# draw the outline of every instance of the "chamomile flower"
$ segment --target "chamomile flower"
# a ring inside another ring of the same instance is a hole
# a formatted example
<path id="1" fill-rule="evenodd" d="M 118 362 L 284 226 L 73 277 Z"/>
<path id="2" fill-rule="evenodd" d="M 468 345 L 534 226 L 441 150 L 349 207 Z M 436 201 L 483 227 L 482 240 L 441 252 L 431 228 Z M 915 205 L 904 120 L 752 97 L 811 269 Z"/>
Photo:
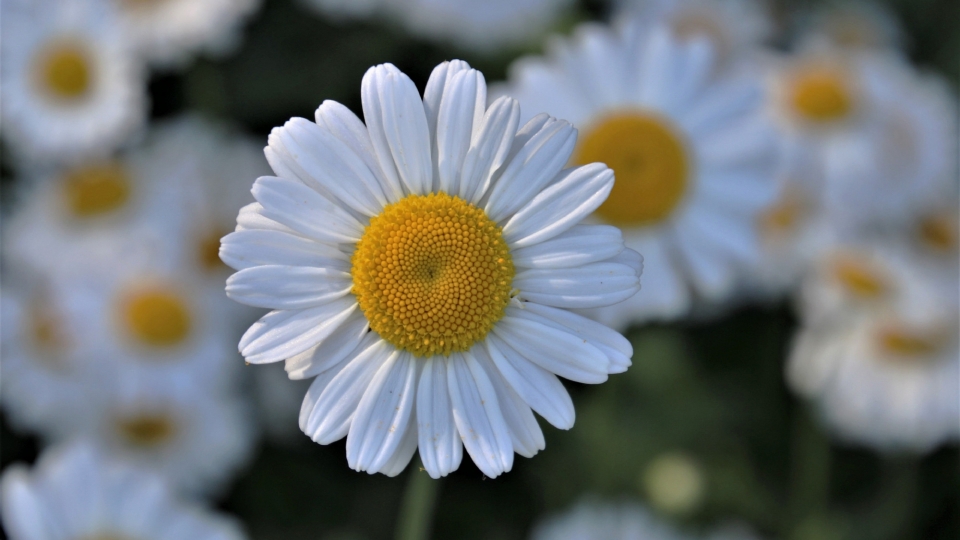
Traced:
<path id="1" fill-rule="evenodd" d="M 248 363 L 285 362 L 291 378 L 315 378 L 302 404 L 299 427 L 316 442 L 326 445 L 347 436 L 347 460 L 352 469 L 397 475 L 417 450 L 429 475 L 440 478 L 459 467 L 464 447 L 485 476 L 494 477 L 513 468 L 514 452 L 530 457 L 544 447 L 544 438 L 531 409 L 562 430 L 573 426 L 573 405 L 557 376 L 594 385 L 629 367 L 632 348 L 620 334 L 566 310 L 618 303 L 638 292 L 642 258 L 625 247 L 616 227 L 579 224 L 608 196 L 614 176 L 602 163 L 564 169 L 575 146 L 576 132 L 568 123 L 542 114 L 520 127 L 520 105 L 505 96 L 487 107 L 484 77 L 461 61 L 440 64 L 433 72 L 422 100 L 411 80 L 389 63 L 371 68 L 363 79 L 361 93 L 366 125 L 342 105 L 327 100 L 316 112 L 316 123 L 296 118 L 271 133 L 265 155 L 278 176 L 258 178 L 252 190 L 257 202 L 239 211 L 237 230 L 223 239 L 220 258 L 239 271 L 227 281 L 227 294 L 242 303 L 273 309 L 245 333 L 239 347 Z"/>
<path id="2" fill-rule="evenodd" d="M 583 133 L 572 157 L 572 163 L 605 162 L 616 172 L 617 180 L 611 195 L 595 214 L 597 221 L 623 228 L 627 246 L 644 254 L 646 262 L 645 291 L 621 304 L 592 313 L 602 321 L 620 327 L 634 321 L 675 318 L 686 314 L 695 298 L 719 304 L 731 297 L 736 282 L 758 259 L 758 241 L 753 222 L 774 197 L 778 139 L 762 113 L 763 95 L 757 78 L 745 70 L 724 76 L 711 73 L 717 59 L 714 49 L 706 39 L 682 40 L 661 27 L 649 32 L 629 23 L 616 31 L 592 25 L 582 26 L 571 41 L 556 42 L 549 58 L 526 58 L 513 65 L 508 92 L 531 110 L 544 110 L 570 120 Z"/>
<path id="3" fill-rule="evenodd" d="M 250 456 L 255 434 L 247 404 L 234 394 L 220 389 L 209 391 L 197 386 L 145 377 L 135 378 L 119 376 L 115 379 L 106 371 L 102 376 L 108 381 L 101 395 L 93 399 L 97 412 L 89 425 L 77 425 L 69 438 L 82 438 L 91 440 L 108 454 L 133 462 L 166 478 L 175 489 L 188 494 L 214 494 Z"/>
<path id="4" fill-rule="evenodd" d="M 2 118 L 5 143 L 27 162 L 66 161 L 89 155 L 102 156 L 136 134 L 145 120 L 147 102 L 143 69 L 129 49 L 117 23 L 117 15 L 108 3 L 95 0 L 12 0 L 3 4 L 2 71 L 0 94 L 4 102 Z"/>
<path id="5" fill-rule="evenodd" d="M 141 540 L 238 540 L 245 538 L 238 524 L 228 517 L 214 513 L 200 506 L 179 500 L 162 479 L 131 464 L 111 460 L 86 443 L 46 451 L 32 471 L 19 463 L 6 469 L 0 481 L 0 511 L 3 517 L 5 530 L 12 540 L 135 538 Z"/>
<path id="6" fill-rule="evenodd" d="M 867 99 L 869 119 L 863 129 L 843 132 L 832 138 L 824 151 L 825 209 L 840 226 L 851 229 L 886 227 L 902 227 L 947 197 L 955 196 L 956 183 L 957 129 L 956 97 L 952 96 L 944 81 L 932 75 L 922 75 L 899 57 L 877 55 L 864 60 L 861 76 L 864 95 Z"/>
<path id="7" fill-rule="evenodd" d="M 774 28 L 765 4 L 760 0 L 619 0 L 614 3 L 621 14 L 651 27 L 666 26 L 680 39 L 704 38 L 711 42 L 717 64 L 724 67 L 750 56 L 753 50 L 768 41 Z"/>
<path id="8" fill-rule="evenodd" d="M 120 17 L 120 23 L 126 38 L 132 43 L 139 54 L 153 65 L 164 67 L 181 64 L 199 51 L 220 52 L 236 44 L 243 22 L 259 8 L 260 0 L 109 0 L 115 5 Z"/>
<path id="9" fill-rule="evenodd" d="M 949 281 L 934 278 L 924 264 L 911 258 L 909 252 L 886 252 L 884 260 L 895 259 L 904 270 L 895 279 L 877 280 L 865 273 L 847 272 L 847 278 L 860 296 L 870 296 L 871 309 L 856 311 L 841 308 L 806 322 L 792 351 L 786 377 L 796 391 L 814 400 L 829 425 L 843 438 L 882 449 L 905 449 L 927 451 L 939 444 L 960 438 L 960 349 L 958 342 L 957 278 L 955 271 Z"/>

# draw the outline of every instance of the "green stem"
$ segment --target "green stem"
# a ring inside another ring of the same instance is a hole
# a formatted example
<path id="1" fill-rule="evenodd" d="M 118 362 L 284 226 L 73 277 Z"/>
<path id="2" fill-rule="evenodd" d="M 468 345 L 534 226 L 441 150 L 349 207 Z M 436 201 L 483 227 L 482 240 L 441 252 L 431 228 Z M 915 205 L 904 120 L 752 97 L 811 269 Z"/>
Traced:
<path id="1" fill-rule="evenodd" d="M 408 481 L 401 504 L 395 535 L 396 540 L 425 540 L 429 538 L 432 521 L 439 485 L 439 480 L 433 480 L 422 468 L 418 459 L 408 473 Z"/>
<path id="2" fill-rule="evenodd" d="M 831 451 L 828 439 L 807 407 L 799 407 L 796 412 L 792 429 L 790 502 L 789 511 L 792 522 L 796 523 L 812 516 L 824 513 L 829 505 L 831 466 Z"/>

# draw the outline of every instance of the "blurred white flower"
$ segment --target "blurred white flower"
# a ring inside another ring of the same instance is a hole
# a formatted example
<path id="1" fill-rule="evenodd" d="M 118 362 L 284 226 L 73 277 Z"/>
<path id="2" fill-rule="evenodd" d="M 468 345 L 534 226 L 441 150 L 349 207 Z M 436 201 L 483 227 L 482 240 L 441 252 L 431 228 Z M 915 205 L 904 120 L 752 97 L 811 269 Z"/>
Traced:
<path id="1" fill-rule="evenodd" d="M 32 471 L 21 465 L 12 465 L 5 470 L 0 483 L 0 504 L 5 530 L 12 540 L 85 539 L 135 538 L 139 540 L 239 540 L 245 537 L 237 523 L 228 517 L 216 514 L 200 506 L 179 501 L 163 480 L 130 464 L 111 461 L 89 445 L 77 444 L 45 452 Z"/>
<path id="2" fill-rule="evenodd" d="M 758 77 L 746 70 L 720 77 L 711 71 L 717 60 L 710 42 L 704 39 L 680 40 L 661 27 L 650 32 L 630 23 L 616 31 L 590 24 L 581 26 L 572 40 L 554 42 L 549 58 L 523 58 L 512 67 L 510 86 L 505 90 L 529 110 L 543 110 L 570 120 L 583 133 L 573 158 L 574 163 L 604 162 L 617 173 L 612 194 L 594 215 L 598 220 L 623 228 L 627 246 L 642 253 L 646 259 L 644 292 L 618 305 L 594 311 L 593 317 L 620 328 L 634 321 L 677 318 L 685 315 L 696 297 L 718 304 L 733 295 L 735 283 L 759 258 L 755 219 L 775 195 L 776 135 L 762 115 L 762 95 Z"/>
<path id="3" fill-rule="evenodd" d="M 842 0 L 822 4 L 812 11 L 802 14 L 798 23 L 794 40 L 800 44 L 822 42 L 841 48 L 886 50 L 898 50 L 902 44 L 902 29 L 898 20 L 882 3 L 874 1 L 852 0 Z"/>
<path id="4" fill-rule="evenodd" d="M 753 51 L 772 37 L 773 27 L 766 3 L 762 0 L 616 0 L 614 4 L 618 13 L 651 28 L 662 26 L 669 28 L 679 40 L 701 37 L 707 39 L 713 47 L 717 67 L 729 67 L 751 56 Z"/>
<path id="5" fill-rule="evenodd" d="M 318 443 L 327 444 L 347 436 L 347 458 L 352 469 L 397 475 L 419 447 L 423 465 L 432 477 L 444 476 L 459 467 L 463 446 L 486 476 L 495 477 L 512 468 L 514 452 L 532 457 L 545 443 L 531 407 L 560 429 L 569 429 L 575 418 L 571 399 L 556 375 L 583 383 L 600 383 L 629 366 L 632 347 L 619 333 L 563 309 L 617 303 L 638 291 L 642 257 L 625 247 L 616 227 L 577 225 L 603 202 L 613 183 L 612 172 L 600 163 L 564 169 L 575 146 L 576 132 L 568 123 L 540 114 L 520 129 L 518 103 L 503 97 L 487 107 L 484 76 L 461 61 L 440 64 L 433 72 L 422 100 L 413 82 L 389 63 L 369 69 L 360 89 L 367 126 L 342 105 L 328 100 L 316 111 L 316 123 L 296 118 L 271 133 L 266 155 L 278 177 L 260 177 L 253 186 L 256 203 L 241 209 L 236 232 L 224 238 L 220 257 L 239 271 L 227 281 L 227 295 L 245 304 L 274 309 L 249 329 L 239 343 L 248 363 L 286 362 L 291 378 L 316 377 L 301 408 L 300 428 Z"/>
<path id="6" fill-rule="evenodd" d="M 290 444 L 303 439 L 303 434 L 297 427 L 300 408 L 311 381 L 307 379 L 290 380 L 283 366 L 279 364 L 259 366 L 252 370 L 251 379 L 252 390 L 262 431 L 271 442 L 279 444 Z"/>
<path id="7" fill-rule="evenodd" d="M 950 92 L 945 81 L 933 75 L 923 75 L 897 56 L 877 56 L 864 59 L 860 79 L 868 117 L 863 130 L 845 131 L 832 138 L 824 149 L 825 210 L 839 227 L 846 229 L 875 229 L 879 227 L 902 227 L 924 212 L 940 204 L 945 197 L 956 200 L 958 131 L 956 99 Z"/>
<path id="8" fill-rule="evenodd" d="M 703 468 L 696 459 L 682 452 L 675 451 L 663 453 L 646 465 L 641 478 L 641 484 L 653 507 L 661 511 L 673 514 L 681 514 L 688 513 L 698 508 L 703 501 L 706 485 Z"/>
<path id="9" fill-rule="evenodd" d="M 259 8 L 261 0 L 109 0 L 115 5 L 120 17 L 120 24 L 126 38 L 140 55 L 152 65 L 165 68 L 182 64 L 198 52 L 224 53 L 238 44 L 244 20 Z"/>
<path id="10" fill-rule="evenodd" d="M 143 124 L 147 113 L 147 101 L 143 69 L 132 53 L 119 29 L 117 15 L 108 3 L 96 0 L 11 0 L 3 2 L 1 11 L 4 22 L 0 60 L 0 93 L 4 141 L 25 162 L 67 161 L 90 155 L 103 156 L 134 136 Z"/>
<path id="11" fill-rule="evenodd" d="M 701 536 L 684 533 L 654 515 L 647 508 L 633 501 L 609 502 L 587 498 L 579 502 L 563 514 L 549 517 L 535 526 L 530 536 L 531 540 L 691 540 L 698 538 L 732 540 L 755 540 L 755 536 L 745 528 L 734 526 L 723 527 L 714 532 Z"/>
<path id="12" fill-rule="evenodd" d="M 558 20 L 563 13 L 572 8 L 573 0 L 327 0 L 301 0 L 301 2 L 319 12 L 336 18 L 380 15 L 399 21 L 408 31 L 429 39 L 452 42 L 457 45 L 482 52 L 534 43 L 540 37 Z"/>
<path id="13" fill-rule="evenodd" d="M 875 250 L 869 259 L 862 254 L 849 259 L 835 259 L 835 279 L 840 286 L 821 284 L 818 288 L 821 311 L 806 321 L 791 353 L 787 373 L 788 381 L 796 391 L 815 400 L 827 422 L 843 438 L 882 449 L 907 449 L 926 452 L 940 443 L 960 439 L 960 357 L 957 298 L 960 291 L 955 264 L 950 275 L 930 268 L 930 262 L 917 259 L 911 251 L 901 248 Z M 818 281 L 829 279 L 820 274 L 811 279 Z"/>

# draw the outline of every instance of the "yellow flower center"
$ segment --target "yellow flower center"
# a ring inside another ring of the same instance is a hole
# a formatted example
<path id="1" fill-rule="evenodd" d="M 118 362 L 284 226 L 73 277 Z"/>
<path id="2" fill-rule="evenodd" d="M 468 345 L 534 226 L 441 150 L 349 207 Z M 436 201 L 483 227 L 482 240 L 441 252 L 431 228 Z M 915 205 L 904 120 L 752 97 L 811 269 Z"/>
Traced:
<path id="1" fill-rule="evenodd" d="M 206 235 L 200 237 L 196 246 L 197 252 L 197 259 L 202 269 L 211 272 L 216 272 L 228 268 L 221 260 L 219 256 L 219 251 L 222 237 L 226 235 L 224 231 L 217 229 Z"/>
<path id="2" fill-rule="evenodd" d="M 105 214 L 121 207 L 129 200 L 131 188 L 130 178 L 125 168 L 119 162 L 101 162 L 72 169 L 66 173 L 63 179 L 63 187 L 68 209 L 76 217 L 88 217 Z"/>
<path id="3" fill-rule="evenodd" d="M 853 91 L 845 75 L 837 69 L 820 66 L 805 68 L 793 78 L 789 92 L 789 98 L 795 111 L 802 117 L 814 122 L 824 123 L 839 120 L 846 117 L 852 112 L 855 100 Z"/>
<path id="4" fill-rule="evenodd" d="M 774 235 L 781 235 L 795 230 L 807 211 L 807 205 L 803 196 L 794 189 L 787 189 L 777 201 L 759 216 L 759 227 L 762 232 Z"/>
<path id="5" fill-rule="evenodd" d="M 511 284 L 515 273 L 510 254 L 499 227 L 480 209 L 456 197 L 441 193 L 433 193 L 425 196 L 411 195 L 384 208 L 381 214 L 373 218 L 361 237 L 352 259 L 353 292 L 372 329 L 395 346 L 421 357 L 444 355 L 467 350 L 478 341 L 482 340 L 503 315 L 510 298 Z"/>
<path id="6" fill-rule="evenodd" d="M 935 354 L 940 351 L 945 342 L 944 336 L 939 332 L 925 332 L 895 327 L 888 327 L 880 330 L 877 334 L 877 343 L 883 351 L 891 355 L 902 358 L 917 359 Z"/>
<path id="7" fill-rule="evenodd" d="M 123 8 L 132 11 L 144 11 L 156 9 L 169 0 L 120 0 L 120 3 Z"/>
<path id="8" fill-rule="evenodd" d="M 172 418 L 164 414 L 152 413 L 144 413 L 128 417 L 124 417 L 117 420 L 116 427 L 118 432 L 125 442 L 131 445 L 139 447 L 156 447 L 170 440 L 176 434 L 176 425 Z"/>
<path id="9" fill-rule="evenodd" d="M 958 244 L 958 234 L 957 217 L 949 215 L 933 215 L 922 219 L 919 225 L 919 232 L 920 238 L 923 244 L 936 251 L 941 252 L 953 252 L 957 250 Z"/>
<path id="10" fill-rule="evenodd" d="M 37 85 L 48 94 L 62 100 L 75 100 L 84 96 L 90 91 L 93 67 L 88 55 L 82 46 L 72 42 L 64 42 L 47 47 L 40 55 L 36 76 Z"/>
<path id="11" fill-rule="evenodd" d="M 681 137 L 666 120 L 651 114 L 635 111 L 610 116 L 586 131 L 579 144 L 574 157 L 576 164 L 599 162 L 607 164 L 614 172 L 616 180 L 609 196 L 597 211 L 600 217 L 612 224 L 620 226 L 640 226 L 658 223 L 668 218 L 678 205 L 685 194 L 688 182 L 688 157 Z"/>
<path id="12" fill-rule="evenodd" d="M 179 295 L 171 291 L 156 289 L 140 290 L 126 297 L 122 307 L 123 320 L 129 333 L 138 341 L 151 347 L 169 347 L 179 344 L 187 338 L 191 329 L 191 315 L 186 301 Z"/>
<path id="13" fill-rule="evenodd" d="M 886 279 L 873 268 L 851 258 L 841 257 L 834 262 L 833 269 L 834 276 L 843 287 L 854 296 L 863 299 L 875 299 L 888 291 L 888 285 Z"/>

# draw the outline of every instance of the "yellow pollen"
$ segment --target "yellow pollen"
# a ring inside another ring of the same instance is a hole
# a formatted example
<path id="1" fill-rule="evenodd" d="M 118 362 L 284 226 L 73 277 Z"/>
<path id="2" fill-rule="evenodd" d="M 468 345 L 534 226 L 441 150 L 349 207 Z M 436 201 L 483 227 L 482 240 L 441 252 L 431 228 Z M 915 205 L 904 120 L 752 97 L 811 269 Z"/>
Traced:
<path id="1" fill-rule="evenodd" d="M 839 258 L 834 262 L 833 269 L 834 275 L 841 285 L 854 296 L 865 299 L 877 298 L 886 292 L 888 288 L 887 281 L 872 268 L 849 258 Z"/>
<path id="2" fill-rule="evenodd" d="M 776 202 L 759 216 L 759 226 L 762 231 L 773 234 L 781 234 L 794 231 L 806 212 L 806 205 L 802 196 L 794 189 L 787 189 Z"/>
<path id="3" fill-rule="evenodd" d="M 616 180 L 609 196 L 596 212 L 610 224 L 621 226 L 640 226 L 658 223 L 668 218 L 681 201 L 686 191 L 689 173 L 687 155 L 682 139 L 666 120 L 654 115 L 636 111 L 630 111 L 608 117 L 586 131 L 574 155 L 574 161 L 578 164 L 597 162 L 605 163 L 614 171 Z"/>
<path id="4" fill-rule="evenodd" d="M 958 230 L 957 217 L 954 215 L 933 215 L 921 220 L 919 227 L 919 233 L 921 241 L 927 246 L 939 252 L 952 252 L 957 250 L 958 244 Z"/>
<path id="5" fill-rule="evenodd" d="M 117 430 L 126 443 L 140 447 L 155 447 L 168 441 L 175 435 L 176 425 L 172 419 L 162 414 L 146 413 L 119 419 L 116 425 Z"/>
<path id="6" fill-rule="evenodd" d="M 41 89 L 56 98 L 63 100 L 75 100 L 84 96 L 89 92 L 91 85 L 92 67 L 88 56 L 81 46 L 71 42 L 62 42 L 48 47 L 40 53 L 39 63 L 36 82 Z"/>
<path id="7" fill-rule="evenodd" d="M 833 68 L 817 67 L 810 67 L 795 76 L 793 80 L 789 98 L 794 108 L 802 117 L 815 122 L 829 122 L 842 119 L 852 112 L 854 105 L 854 95 L 844 74 Z"/>
<path id="8" fill-rule="evenodd" d="M 942 347 L 944 343 L 943 336 L 939 333 L 925 333 L 899 328 L 889 327 L 879 331 L 877 335 L 877 341 L 882 350 L 891 354 L 901 357 L 920 357 L 927 356 L 937 353 Z"/>
<path id="9" fill-rule="evenodd" d="M 496 322 L 501 319 L 509 302 L 514 271 L 511 255 L 498 226 L 480 209 L 456 197 L 441 193 L 433 193 L 425 196 L 411 195 L 384 208 L 381 214 L 373 218 L 363 234 L 352 257 L 353 292 L 372 329 L 393 345 L 421 357 L 444 355 L 467 350 L 486 336 Z"/>
<path id="10" fill-rule="evenodd" d="M 227 267 L 221 260 L 219 256 L 220 242 L 222 237 L 227 233 L 223 231 L 218 229 L 208 234 L 200 237 L 197 244 L 197 256 L 201 267 L 205 270 L 210 272 L 214 272 L 226 269 Z"/>
<path id="11" fill-rule="evenodd" d="M 191 330 L 191 314 L 185 301 L 179 294 L 163 290 L 149 289 L 136 292 L 126 297 L 122 307 L 123 320 L 131 335 L 143 344 L 154 347 L 167 347 L 177 345 L 186 339 Z"/>
<path id="12" fill-rule="evenodd" d="M 125 205 L 130 196 L 130 179 L 126 170 L 119 162 L 101 162 L 72 169 L 66 173 L 63 179 L 63 187 L 68 209 L 77 217 L 88 217 L 108 213 Z"/>

